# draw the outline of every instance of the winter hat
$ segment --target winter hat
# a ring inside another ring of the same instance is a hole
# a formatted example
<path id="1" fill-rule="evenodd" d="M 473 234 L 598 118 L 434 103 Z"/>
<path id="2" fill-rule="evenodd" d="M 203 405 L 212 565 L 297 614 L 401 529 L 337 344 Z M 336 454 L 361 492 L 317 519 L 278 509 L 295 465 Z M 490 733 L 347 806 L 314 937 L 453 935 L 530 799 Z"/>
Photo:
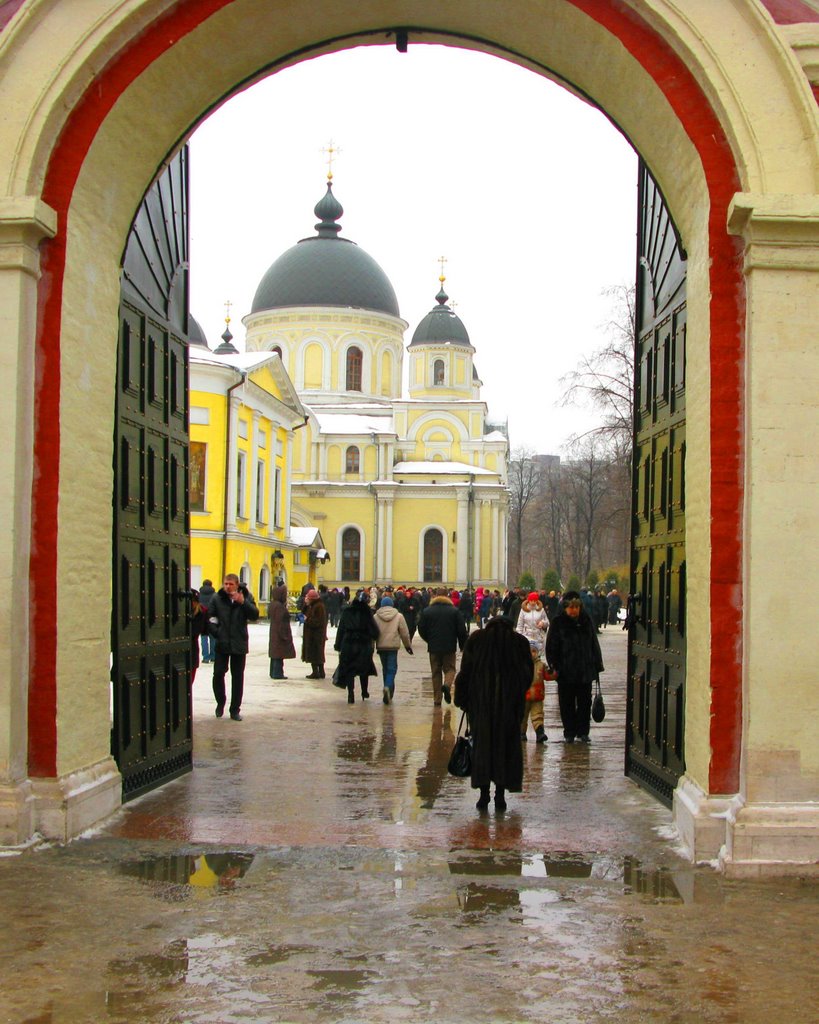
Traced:
<path id="1" fill-rule="evenodd" d="M 305 596 L 305 601 L 312 601 L 317 600 L 319 596 L 316 590 L 312 589 L 307 592 Z"/>
<path id="2" fill-rule="evenodd" d="M 383 596 L 380 602 L 380 607 L 393 607 L 394 603 L 392 599 L 388 596 Z"/>
<path id="3" fill-rule="evenodd" d="M 528 594 L 527 600 L 529 603 L 533 603 L 539 601 L 539 594 L 536 592 L 532 592 Z"/>

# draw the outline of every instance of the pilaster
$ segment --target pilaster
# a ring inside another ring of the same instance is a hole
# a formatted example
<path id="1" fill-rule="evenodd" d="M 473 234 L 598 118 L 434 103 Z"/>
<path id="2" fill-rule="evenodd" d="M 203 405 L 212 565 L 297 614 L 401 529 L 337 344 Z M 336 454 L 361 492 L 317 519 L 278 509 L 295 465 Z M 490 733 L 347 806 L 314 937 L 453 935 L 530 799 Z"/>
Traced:
<path id="1" fill-rule="evenodd" d="M 40 276 L 39 243 L 56 233 L 57 214 L 36 196 L 0 197 L 0 372 L 6 386 L 0 410 L 0 430 L 4 439 L 0 459 L 0 506 L 4 528 L 0 533 L 0 576 L 5 582 L 7 595 L 27 593 L 29 588 L 30 534 L 32 487 L 34 364 L 38 280 Z M 28 728 L 29 628 L 28 615 L 20 613 L 20 603 L 9 599 L 0 605 L 0 843 L 20 844 L 28 839 L 34 831 L 33 805 L 28 774 Z"/>

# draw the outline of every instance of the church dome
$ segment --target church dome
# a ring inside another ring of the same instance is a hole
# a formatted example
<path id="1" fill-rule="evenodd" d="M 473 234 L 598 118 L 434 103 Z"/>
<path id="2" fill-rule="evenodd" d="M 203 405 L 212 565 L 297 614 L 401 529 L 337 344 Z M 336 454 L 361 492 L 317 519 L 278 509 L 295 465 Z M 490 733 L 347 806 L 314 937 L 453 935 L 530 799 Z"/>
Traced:
<path id="1" fill-rule="evenodd" d="M 301 240 L 281 255 L 269 268 L 259 283 L 252 304 L 251 313 L 293 306 L 321 306 L 358 308 L 400 317 L 396 294 L 385 273 L 372 257 L 352 241 L 339 237 L 340 226 L 337 222 L 343 213 L 343 208 L 332 193 L 332 183 L 328 182 L 326 194 L 313 209 L 320 222 L 315 225 L 318 234 Z"/>
<path id="2" fill-rule="evenodd" d="M 209 349 L 207 338 L 199 322 L 189 313 L 188 322 L 188 340 L 190 345 L 201 347 Z"/>
<path id="3" fill-rule="evenodd" d="M 436 299 L 438 303 L 419 323 L 413 335 L 409 348 L 416 347 L 426 344 L 432 344 L 437 345 L 448 344 L 471 347 L 471 343 L 464 324 L 446 303 L 449 297 L 441 287 Z"/>

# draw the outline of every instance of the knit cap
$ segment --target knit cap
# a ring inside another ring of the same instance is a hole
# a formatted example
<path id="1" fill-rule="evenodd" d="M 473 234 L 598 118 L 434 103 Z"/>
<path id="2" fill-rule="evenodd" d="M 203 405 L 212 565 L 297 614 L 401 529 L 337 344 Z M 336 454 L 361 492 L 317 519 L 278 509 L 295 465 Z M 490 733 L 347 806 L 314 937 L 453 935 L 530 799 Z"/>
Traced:
<path id="1" fill-rule="evenodd" d="M 383 596 L 380 602 L 380 607 L 393 607 L 394 603 L 392 599 L 388 596 Z"/>

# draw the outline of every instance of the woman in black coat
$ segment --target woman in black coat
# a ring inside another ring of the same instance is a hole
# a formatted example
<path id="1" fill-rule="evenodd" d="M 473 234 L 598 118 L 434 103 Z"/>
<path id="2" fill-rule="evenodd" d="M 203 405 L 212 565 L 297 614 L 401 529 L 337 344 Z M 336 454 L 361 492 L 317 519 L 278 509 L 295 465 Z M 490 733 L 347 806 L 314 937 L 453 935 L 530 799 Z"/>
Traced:
<path id="1" fill-rule="evenodd" d="M 585 610 L 579 595 L 574 591 L 564 594 L 563 609 L 551 623 L 547 636 L 545 654 L 548 666 L 557 673 L 558 696 L 564 736 L 567 743 L 573 743 L 576 738 L 585 743 L 589 742 L 592 683 L 604 669 L 601 652 L 594 623 Z"/>
<path id="2" fill-rule="evenodd" d="M 471 785 L 480 789 L 480 797 L 476 805 L 480 811 L 488 807 L 491 782 L 495 783 L 495 806 L 497 810 L 506 810 L 505 791 L 520 792 L 522 788 L 523 760 L 520 736 L 520 723 L 523 716 L 526 692 L 531 683 L 533 671 L 529 642 L 505 618 L 497 617 L 488 621 L 485 628 L 472 634 L 465 646 L 460 670 L 455 681 L 455 704 L 467 712 L 473 743 Z"/>
<path id="3" fill-rule="evenodd" d="M 374 642 L 380 633 L 369 605 L 369 593 L 360 589 L 355 600 L 344 609 L 341 615 L 334 645 L 334 649 L 339 652 L 338 676 L 340 684 L 347 688 L 348 703 L 354 703 L 354 684 L 356 675 L 360 678 L 362 700 L 368 698 L 368 676 L 377 674 L 373 659 Z"/>

